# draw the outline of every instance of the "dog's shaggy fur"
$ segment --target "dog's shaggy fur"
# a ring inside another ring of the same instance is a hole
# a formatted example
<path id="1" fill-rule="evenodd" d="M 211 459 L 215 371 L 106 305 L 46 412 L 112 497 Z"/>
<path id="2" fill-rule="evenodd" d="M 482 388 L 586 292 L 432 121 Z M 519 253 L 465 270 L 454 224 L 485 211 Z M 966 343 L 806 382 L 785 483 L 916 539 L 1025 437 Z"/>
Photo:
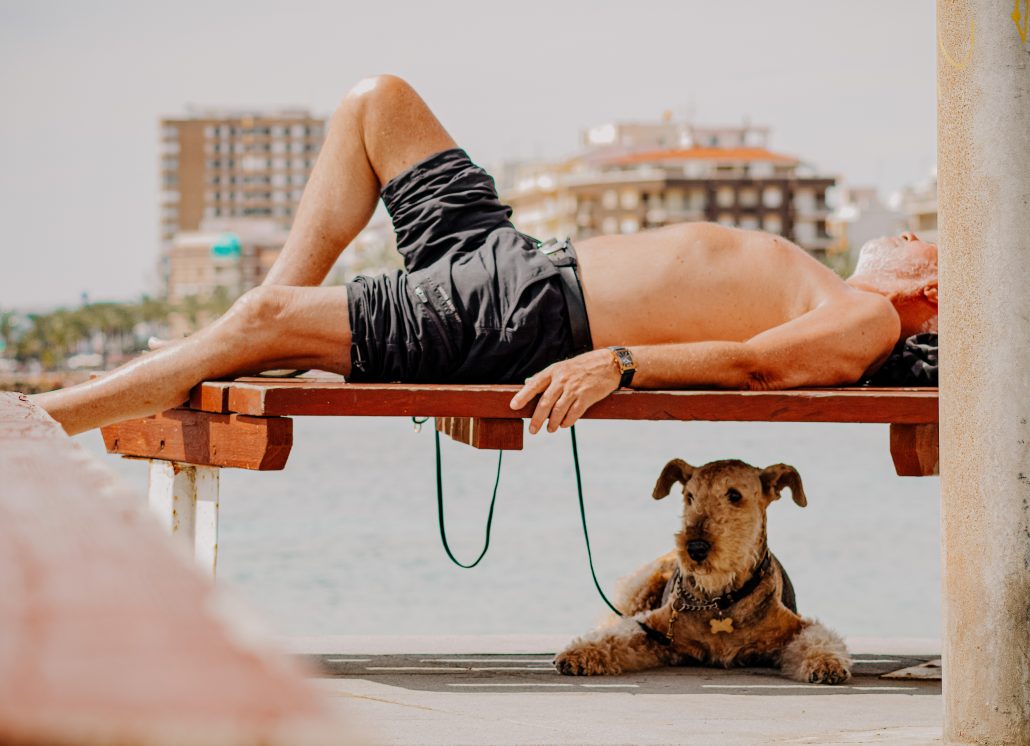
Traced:
<path id="1" fill-rule="evenodd" d="M 851 662 L 841 637 L 814 620 L 797 615 L 792 586 L 781 565 L 772 554 L 763 569 L 761 564 L 768 551 L 766 540 L 766 508 L 787 487 L 799 507 L 807 504 L 800 477 L 794 468 L 780 463 L 761 470 L 737 460 L 718 461 L 696 468 L 677 458 L 665 465 L 652 494 L 656 500 L 668 495 L 674 483 L 683 484 L 684 506 L 681 529 L 676 536 L 676 549 L 643 567 L 621 583 L 616 604 L 627 615 L 621 619 L 611 616 L 601 627 L 575 640 L 554 659 L 560 673 L 577 675 L 616 674 L 661 666 L 695 663 L 720 666 L 777 665 L 790 678 L 804 682 L 838 684 L 849 679 Z M 691 610 L 687 608 L 741 589 L 757 572 L 760 578 L 754 590 L 725 609 Z M 649 635 L 638 621 L 659 633 Z"/>

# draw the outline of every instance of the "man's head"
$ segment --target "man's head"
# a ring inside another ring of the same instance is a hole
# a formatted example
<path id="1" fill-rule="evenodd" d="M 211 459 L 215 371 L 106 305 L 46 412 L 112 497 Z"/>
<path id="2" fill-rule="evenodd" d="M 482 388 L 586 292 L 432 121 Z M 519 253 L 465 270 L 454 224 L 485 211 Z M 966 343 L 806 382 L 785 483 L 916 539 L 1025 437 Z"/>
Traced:
<path id="1" fill-rule="evenodd" d="M 847 282 L 858 289 L 880 293 L 892 302 L 901 320 L 903 338 L 922 331 L 937 331 L 938 285 L 938 252 L 937 245 L 920 240 L 914 233 L 907 232 L 895 237 L 885 237 L 868 241 L 861 249 L 857 265 Z"/>

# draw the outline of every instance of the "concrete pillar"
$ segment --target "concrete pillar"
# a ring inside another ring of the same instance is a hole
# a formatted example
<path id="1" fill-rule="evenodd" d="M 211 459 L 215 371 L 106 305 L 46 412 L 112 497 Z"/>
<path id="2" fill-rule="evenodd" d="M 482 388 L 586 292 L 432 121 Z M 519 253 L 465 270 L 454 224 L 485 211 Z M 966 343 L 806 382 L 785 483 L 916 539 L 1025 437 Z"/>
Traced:
<path id="1" fill-rule="evenodd" d="M 1030 249 L 1030 41 L 1027 37 L 1028 0 L 937 0 L 941 341 L 941 465 L 944 627 L 944 737 L 948 743 L 1030 744 Z"/>

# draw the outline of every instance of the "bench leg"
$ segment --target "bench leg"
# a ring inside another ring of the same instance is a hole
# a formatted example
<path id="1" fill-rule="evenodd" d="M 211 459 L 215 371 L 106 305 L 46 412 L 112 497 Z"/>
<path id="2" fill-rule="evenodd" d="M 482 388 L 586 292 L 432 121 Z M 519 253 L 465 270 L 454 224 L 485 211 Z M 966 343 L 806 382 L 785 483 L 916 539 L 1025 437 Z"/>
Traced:
<path id="1" fill-rule="evenodd" d="M 150 460 L 148 501 L 150 509 L 155 513 L 164 528 L 171 534 L 182 537 L 192 548 L 195 560 L 207 572 L 213 576 L 216 572 L 218 541 L 219 479 L 218 467 L 198 466 L 162 460 Z"/>

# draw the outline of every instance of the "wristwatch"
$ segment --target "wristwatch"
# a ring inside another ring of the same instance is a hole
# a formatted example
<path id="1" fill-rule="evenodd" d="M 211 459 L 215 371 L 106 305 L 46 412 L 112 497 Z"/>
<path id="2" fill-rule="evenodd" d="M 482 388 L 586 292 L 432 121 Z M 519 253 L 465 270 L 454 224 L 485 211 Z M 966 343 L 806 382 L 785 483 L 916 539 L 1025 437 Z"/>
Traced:
<path id="1" fill-rule="evenodd" d="M 625 347 L 617 346 L 613 346 L 608 348 L 613 353 L 613 360 L 621 376 L 619 383 L 619 388 L 624 388 L 630 386 L 636 369 L 636 365 L 630 350 Z"/>

